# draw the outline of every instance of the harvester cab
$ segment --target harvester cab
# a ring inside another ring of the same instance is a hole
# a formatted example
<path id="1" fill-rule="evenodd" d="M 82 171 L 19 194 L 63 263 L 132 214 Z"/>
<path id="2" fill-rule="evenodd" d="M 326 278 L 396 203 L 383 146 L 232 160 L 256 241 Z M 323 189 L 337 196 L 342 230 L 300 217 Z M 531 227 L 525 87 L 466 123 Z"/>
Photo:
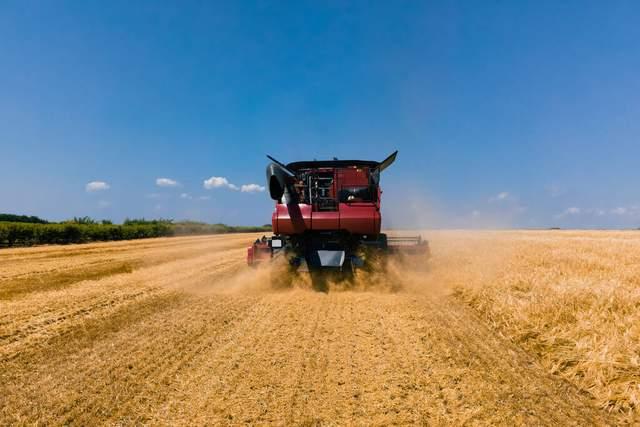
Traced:
<path id="1" fill-rule="evenodd" d="M 334 270 L 350 273 L 356 268 L 366 266 L 368 253 L 386 253 L 429 254 L 429 245 L 420 236 L 390 237 L 381 232 L 381 199 L 380 174 L 396 160 L 397 150 L 381 162 L 362 160 L 325 160 L 301 161 L 284 164 L 269 156 L 271 163 L 267 166 L 266 178 L 270 196 L 276 202 L 272 218 L 273 237 L 259 239 L 248 249 L 247 260 L 249 265 L 255 265 L 278 256 L 285 256 L 290 265 L 302 270 Z"/>

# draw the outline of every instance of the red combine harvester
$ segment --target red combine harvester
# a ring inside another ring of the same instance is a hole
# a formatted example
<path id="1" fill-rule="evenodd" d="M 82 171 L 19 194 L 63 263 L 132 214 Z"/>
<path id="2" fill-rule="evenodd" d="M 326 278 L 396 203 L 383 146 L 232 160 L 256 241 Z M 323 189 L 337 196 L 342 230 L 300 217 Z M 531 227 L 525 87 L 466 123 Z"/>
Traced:
<path id="1" fill-rule="evenodd" d="M 338 272 L 347 277 L 351 276 L 355 268 L 366 267 L 367 261 L 385 253 L 429 254 L 428 242 L 419 237 L 389 237 L 381 231 L 381 203 L 380 174 L 396 160 L 397 150 L 382 162 L 358 160 L 303 161 L 284 164 L 267 155 L 272 162 L 267 167 L 266 175 L 270 196 L 276 203 L 272 218 L 273 236 L 256 240 L 248 249 L 247 258 L 248 265 L 255 265 L 279 256 L 285 256 L 292 268 L 299 271 L 327 271 Z"/>

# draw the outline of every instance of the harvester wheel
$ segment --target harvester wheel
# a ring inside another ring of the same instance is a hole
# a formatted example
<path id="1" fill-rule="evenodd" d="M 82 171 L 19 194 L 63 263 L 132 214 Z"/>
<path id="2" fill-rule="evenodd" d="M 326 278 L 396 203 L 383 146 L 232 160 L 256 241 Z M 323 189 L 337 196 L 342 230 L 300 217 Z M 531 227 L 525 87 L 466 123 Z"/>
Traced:
<path id="1" fill-rule="evenodd" d="M 340 281 L 347 282 L 351 285 L 355 279 L 355 267 L 351 261 L 350 260 L 346 260 L 342 268 L 341 274 Z"/>

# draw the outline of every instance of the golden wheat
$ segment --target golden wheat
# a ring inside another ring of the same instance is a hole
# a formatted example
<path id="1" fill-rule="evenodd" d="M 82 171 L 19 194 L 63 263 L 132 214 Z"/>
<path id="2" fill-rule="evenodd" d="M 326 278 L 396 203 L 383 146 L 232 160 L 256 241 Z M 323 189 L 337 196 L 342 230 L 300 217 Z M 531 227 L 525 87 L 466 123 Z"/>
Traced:
<path id="1" fill-rule="evenodd" d="M 593 396 L 601 408 L 612 413 L 621 414 L 628 422 L 636 419 L 640 398 L 640 232 L 561 231 L 542 232 L 462 232 L 432 233 L 435 255 L 429 280 L 451 287 L 456 295 L 480 313 L 492 327 L 538 357 L 548 371 L 562 376 Z"/>
<path id="2" fill-rule="evenodd" d="M 433 259 L 390 260 L 387 270 L 361 273 L 352 286 L 331 286 L 327 294 L 299 282 L 284 290 L 269 287 L 270 269 L 248 269 L 244 264 L 245 247 L 256 235 L 211 236 L 0 251 L 0 424 L 283 424 L 400 424 L 601 425 L 635 421 L 638 395 L 638 294 L 640 242 L 635 233 L 561 232 L 422 232 L 431 239 Z"/>

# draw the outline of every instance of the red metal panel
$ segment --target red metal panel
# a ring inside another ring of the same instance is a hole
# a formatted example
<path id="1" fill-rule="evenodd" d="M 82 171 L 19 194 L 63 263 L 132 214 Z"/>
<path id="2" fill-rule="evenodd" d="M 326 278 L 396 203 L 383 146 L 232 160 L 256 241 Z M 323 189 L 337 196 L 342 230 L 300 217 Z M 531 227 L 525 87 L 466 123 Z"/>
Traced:
<path id="1" fill-rule="evenodd" d="M 255 242 L 253 245 L 247 248 L 247 261 L 248 265 L 255 265 L 259 263 L 270 259 L 272 255 L 271 248 L 267 242 Z"/>
<path id="2" fill-rule="evenodd" d="M 253 253 L 253 246 L 251 246 L 247 248 L 247 263 L 248 265 L 252 265 L 254 260 Z"/>
<path id="3" fill-rule="evenodd" d="M 344 187 L 355 186 L 364 186 L 368 185 L 369 181 L 369 172 L 368 168 L 357 168 L 348 168 L 340 169 L 337 174 L 338 176 L 339 185 Z"/>
<path id="4" fill-rule="evenodd" d="M 340 203 L 338 212 L 333 211 L 325 212 L 312 212 L 310 205 L 290 205 L 291 208 L 298 207 L 298 212 L 291 215 L 287 206 L 282 204 L 278 204 L 272 218 L 273 231 L 277 234 L 291 235 L 302 233 L 306 230 L 345 230 L 357 234 L 367 234 L 374 235 L 380 233 L 381 221 L 381 216 L 374 203 Z"/>
<path id="5" fill-rule="evenodd" d="M 317 211 L 312 213 L 312 222 L 311 222 L 313 230 L 340 230 L 340 213 L 337 211 Z"/>
<path id="6" fill-rule="evenodd" d="M 342 203 L 339 205 L 340 213 L 340 228 L 355 234 L 361 234 L 374 235 L 380 233 L 380 213 L 376 208 L 375 204 L 371 203 Z"/>
<path id="7" fill-rule="evenodd" d="M 311 228 L 311 206 L 306 204 L 292 205 L 277 204 L 272 219 L 272 225 L 275 233 L 289 235 L 302 233 L 306 230 Z M 291 213 L 289 210 L 291 207 Z"/>
<path id="8" fill-rule="evenodd" d="M 376 234 L 380 233 L 381 227 L 381 215 L 379 210 L 378 203 L 376 203 L 376 214 L 374 214 L 374 230 L 376 230 Z"/>

